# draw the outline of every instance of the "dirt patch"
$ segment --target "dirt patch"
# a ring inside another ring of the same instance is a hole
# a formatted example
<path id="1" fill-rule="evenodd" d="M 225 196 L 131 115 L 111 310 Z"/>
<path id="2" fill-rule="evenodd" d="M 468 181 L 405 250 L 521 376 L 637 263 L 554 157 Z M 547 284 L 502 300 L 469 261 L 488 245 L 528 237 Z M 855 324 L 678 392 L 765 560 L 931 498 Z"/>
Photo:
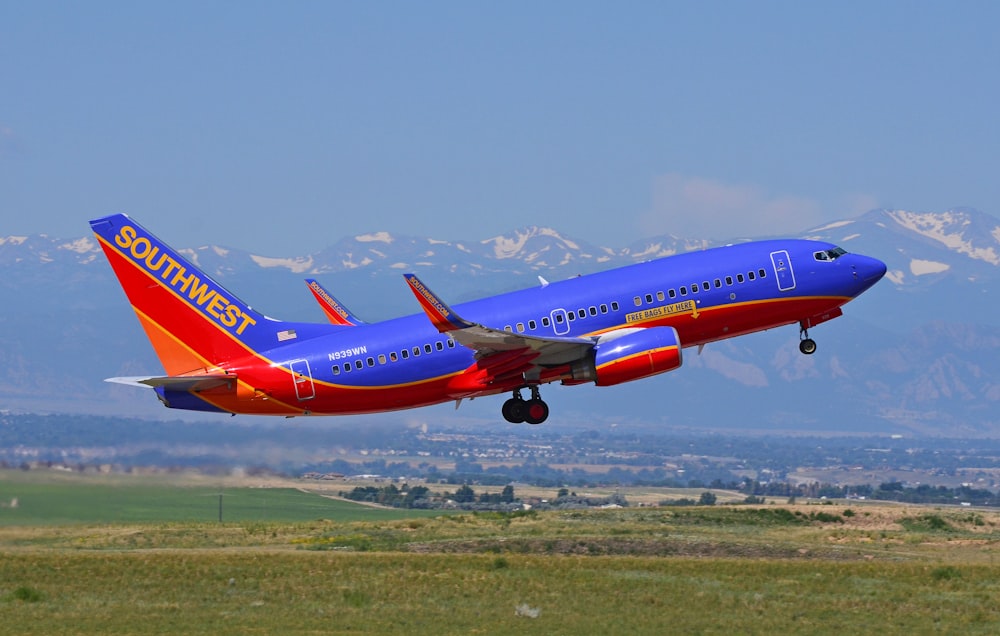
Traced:
<path id="1" fill-rule="evenodd" d="M 861 555 L 846 554 L 839 552 L 822 553 L 785 546 L 758 544 L 742 544 L 663 539 L 651 540 L 594 537 L 566 539 L 533 539 L 526 538 L 465 540 L 418 543 L 407 544 L 406 550 L 415 553 L 505 553 L 551 555 L 596 556 L 652 556 L 762 558 L 778 558 L 782 559 L 807 558 L 860 559 Z"/>

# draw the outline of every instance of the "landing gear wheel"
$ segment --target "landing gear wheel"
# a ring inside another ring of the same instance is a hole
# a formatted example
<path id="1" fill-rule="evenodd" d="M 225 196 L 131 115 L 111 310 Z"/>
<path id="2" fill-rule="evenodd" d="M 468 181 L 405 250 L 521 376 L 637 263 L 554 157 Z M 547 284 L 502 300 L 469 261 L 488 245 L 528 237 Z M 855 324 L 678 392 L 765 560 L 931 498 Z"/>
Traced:
<path id="1" fill-rule="evenodd" d="M 525 403 L 527 406 L 524 419 L 528 424 L 535 425 L 543 423 L 547 419 L 549 412 L 549 408 L 543 400 L 539 399 L 531 399 Z"/>
<path id="2" fill-rule="evenodd" d="M 807 322 L 803 320 L 800 324 L 800 342 L 799 347 L 801 354 L 810 355 L 815 352 L 817 347 L 816 342 L 809 337 L 807 329 Z"/>
<path id="3" fill-rule="evenodd" d="M 521 394 L 521 389 L 515 389 L 512 397 L 504 402 L 502 406 L 502 414 L 505 420 L 511 423 L 521 423 L 526 422 L 533 425 L 540 424 L 546 420 L 549 414 L 549 407 L 541 398 L 537 384 L 521 388 L 530 388 L 531 396 L 530 400 L 524 400 Z"/>
<path id="4" fill-rule="evenodd" d="M 526 421 L 526 416 L 528 409 L 527 404 L 520 396 L 516 396 L 505 401 L 502 407 L 502 414 L 505 420 L 511 423 L 522 423 Z"/>
<path id="5" fill-rule="evenodd" d="M 799 348 L 800 352 L 806 355 L 811 355 L 816 351 L 817 347 L 816 342 L 809 338 L 805 338 L 800 341 Z"/>

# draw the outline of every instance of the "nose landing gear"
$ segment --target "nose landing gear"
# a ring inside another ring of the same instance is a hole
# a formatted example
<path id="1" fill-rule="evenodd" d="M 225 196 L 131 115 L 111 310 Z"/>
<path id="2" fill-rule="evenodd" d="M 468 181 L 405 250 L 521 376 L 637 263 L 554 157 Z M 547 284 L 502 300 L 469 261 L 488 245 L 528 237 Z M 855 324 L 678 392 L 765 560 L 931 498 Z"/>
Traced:
<path id="1" fill-rule="evenodd" d="M 816 351 L 817 347 L 816 342 L 812 339 L 808 337 L 808 333 L 806 327 L 800 327 L 800 342 L 799 346 L 800 352 L 806 355 L 811 355 Z"/>
<path id="2" fill-rule="evenodd" d="M 538 385 L 522 388 L 531 388 L 531 397 L 528 401 L 522 398 L 520 388 L 515 390 L 512 398 L 505 401 L 502 407 L 502 414 L 506 421 L 513 423 L 521 423 L 525 422 L 533 425 L 540 424 L 546 420 L 549 414 L 549 407 L 540 397 Z"/>

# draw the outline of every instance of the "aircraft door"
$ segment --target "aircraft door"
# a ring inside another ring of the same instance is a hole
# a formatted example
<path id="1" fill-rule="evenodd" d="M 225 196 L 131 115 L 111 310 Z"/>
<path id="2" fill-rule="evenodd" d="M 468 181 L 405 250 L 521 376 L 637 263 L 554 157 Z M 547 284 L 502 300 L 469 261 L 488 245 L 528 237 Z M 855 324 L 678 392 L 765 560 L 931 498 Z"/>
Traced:
<path id="1" fill-rule="evenodd" d="M 568 333 L 570 329 L 570 326 L 567 313 L 564 309 L 560 308 L 551 311 L 550 315 L 554 332 L 557 335 L 564 335 Z"/>
<path id="2" fill-rule="evenodd" d="M 796 287 L 794 275 L 788 252 L 784 250 L 771 252 L 770 256 L 780 291 L 790 291 Z"/>
<path id="3" fill-rule="evenodd" d="M 296 395 L 299 401 L 309 400 L 315 397 L 315 388 L 308 361 L 304 359 L 300 359 L 289 362 L 288 366 L 291 371 Z"/>

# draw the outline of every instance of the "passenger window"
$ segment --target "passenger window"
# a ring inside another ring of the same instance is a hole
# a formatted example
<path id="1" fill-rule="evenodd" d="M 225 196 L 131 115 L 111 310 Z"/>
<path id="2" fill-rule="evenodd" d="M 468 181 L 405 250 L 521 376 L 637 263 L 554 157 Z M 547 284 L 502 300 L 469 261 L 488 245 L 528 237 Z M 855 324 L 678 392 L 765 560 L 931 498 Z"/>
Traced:
<path id="1" fill-rule="evenodd" d="M 367 366 L 372 367 L 375 365 L 375 361 L 373 357 L 368 357 L 367 360 Z"/>
<path id="2" fill-rule="evenodd" d="M 550 326 L 550 321 L 548 317 L 543 317 L 542 320 L 542 324 L 545 328 Z"/>
<path id="3" fill-rule="evenodd" d="M 332 372 L 334 376 L 338 376 L 341 372 L 341 371 L 340 367 L 336 365 L 332 367 Z"/>
<path id="4" fill-rule="evenodd" d="M 385 364 L 387 360 L 385 354 L 379 354 L 378 357 L 378 362 L 380 365 Z"/>
<path id="5" fill-rule="evenodd" d="M 409 358 L 409 352 L 406 348 L 401 351 L 401 355 L 404 360 Z"/>
<path id="6" fill-rule="evenodd" d="M 711 287 L 710 283 L 707 281 L 702 282 L 702 287 L 704 291 L 708 291 L 712 288 Z"/>
<path id="7" fill-rule="evenodd" d="M 420 355 L 420 350 L 419 346 L 413 346 L 412 350 L 414 357 L 416 357 Z"/>
<path id="8" fill-rule="evenodd" d="M 758 270 L 758 274 L 760 278 L 766 278 L 766 270 L 762 268 Z"/>
<path id="9" fill-rule="evenodd" d="M 653 302 L 653 298 L 652 294 L 646 294 L 645 297 L 646 303 L 650 304 Z"/>
<path id="10" fill-rule="evenodd" d="M 516 328 L 519 333 L 523 333 L 524 331 L 524 323 L 520 322 L 516 324 Z"/>
<path id="11" fill-rule="evenodd" d="M 398 357 L 396 352 L 390 352 L 389 357 L 390 361 L 392 362 L 396 362 L 398 361 Z"/>
<path id="12" fill-rule="evenodd" d="M 751 281 L 755 280 L 755 274 L 753 271 L 749 271 L 751 272 L 748 272 L 748 279 Z"/>
<path id="13" fill-rule="evenodd" d="M 450 339 L 446 342 L 448 342 L 448 347 L 450 348 L 454 348 L 455 346 L 455 341 L 451 339 Z"/>
<path id="14" fill-rule="evenodd" d="M 642 301 L 640 297 L 639 296 L 635 296 L 634 298 L 634 302 L 635 306 L 640 306 L 642 303 Z"/>
<path id="15" fill-rule="evenodd" d="M 597 314 L 597 309 L 595 306 L 591 306 L 590 308 L 589 306 L 589 312 L 591 316 L 596 316 Z"/>
<path id="16" fill-rule="evenodd" d="M 359 370 L 363 369 L 363 364 L 362 360 L 359 359 L 355 361 L 355 368 Z"/>
<path id="17" fill-rule="evenodd" d="M 564 321 L 564 318 L 562 313 L 558 313 L 556 314 L 555 315 L 555 322 L 561 325 Z"/>
<path id="18" fill-rule="evenodd" d="M 349 373 L 352 369 L 352 367 L 350 363 L 344 363 L 344 371 L 345 373 Z"/>
<path id="19" fill-rule="evenodd" d="M 672 288 L 668 290 L 668 294 L 669 298 L 673 299 L 676 297 L 676 293 L 674 289 L 672 289 Z"/>
<path id="20" fill-rule="evenodd" d="M 664 292 L 662 291 L 658 291 L 656 295 L 658 301 L 664 301 L 665 297 Z"/>
<path id="21" fill-rule="evenodd" d="M 721 288 L 722 284 L 721 280 L 717 278 L 715 279 L 714 280 L 714 286 L 717 288 Z"/>
<path id="22" fill-rule="evenodd" d="M 506 325 L 504 328 L 504 331 L 512 333 L 513 331 L 511 326 L 510 325 Z"/>
<path id="23" fill-rule="evenodd" d="M 600 311 L 603 315 L 608 313 L 608 308 L 607 304 L 601 304 L 600 307 Z"/>
<path id="24" fill-rule="evenodd" d="M 443 351 L 444 347 L 444 345 L 442 341 L 437 341 L 435 344 L 435 348 L 439 351 Z"/>
<path id="25" fill-rule="evenodd" d="M 744 277 L 742 273 L 738 274 L 737 275 L 737 279 L 738 283 L 743 283 L 744 281 Z"/>
<path id="26" fill-rule="evenodd" d="M 680 287 L 680 295 L 683 296 L 687 296 L 688 290 L 687 292 L 687 287 Z"/>
<path id="27" fill-rule="evenodd" d="M 586 311 L 582 308 L 578 310 L 578 316 L 581 320 L 582 319 L 586 317 Z"/>
<path id="28" fill-rule="evenodd" d="M 529 320 L 528 325 L 529 330 L 533 330 L 532 331 L 536 330 L 537 326 L 537 324 L 535 320 Z"/>
<path id="29" fill-rule="evenodd" d="M 430 344 L 426 344 L 425 343 L 424 348 L 425 353 L 429 354 L 432 353 L 432 348 Z"/>
<path id="30" fill-rule="evenodd" d="M 732 286 L 734 281 L 733 280 L 732 276 L 726 276 L 725 280 L 727 286 Z"/>
<path id="31" fill-rule="evenodd" d="M 690 288 L 692 294 L 697 293 L 699 290 L 699 288 L 697 284 L 692 284 Z"/>
<path id="32" fill-rule="evenodd" d="M 567 316 L 569 321 L 574 321 L 576 317 L 576 316 L 575 312 L 571 311 L 570 310 L 567 314 Z"/>
<path id="33" fill-rule="evenodd" d="M 614 300 L 611 304 L 612 311 L 618 311 L 620 307 L 618 302 Z"/>

